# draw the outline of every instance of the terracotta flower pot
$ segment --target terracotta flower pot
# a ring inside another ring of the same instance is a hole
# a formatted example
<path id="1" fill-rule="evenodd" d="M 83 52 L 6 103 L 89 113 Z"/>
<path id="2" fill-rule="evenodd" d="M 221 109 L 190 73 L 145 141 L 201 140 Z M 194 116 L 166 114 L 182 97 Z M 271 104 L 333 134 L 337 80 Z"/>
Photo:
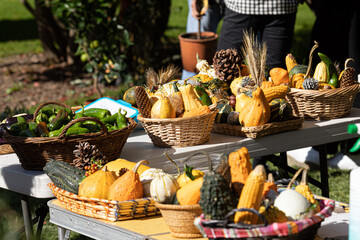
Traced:
<path id="1" fill-rule="evenodd" d="M 179 36 L 180 47 L 183 67 L 186 71 L 196 72 L 196 65 L 197 61 L 196 58 L 196 54 L 198 54 L 199 58 L 207 60 L 212 65 L 212 60 L 214 55 L 216 51 L 218 35 L 212 32 L 201 32 L 201 39 L 197 39 L 197 33 L 184 33 Z"/>

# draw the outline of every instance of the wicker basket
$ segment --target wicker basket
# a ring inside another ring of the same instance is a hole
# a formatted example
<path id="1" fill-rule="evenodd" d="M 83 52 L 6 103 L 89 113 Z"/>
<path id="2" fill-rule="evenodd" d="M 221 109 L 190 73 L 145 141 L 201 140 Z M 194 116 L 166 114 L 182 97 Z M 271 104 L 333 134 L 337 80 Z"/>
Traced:
<path id="1" fill-rule="evenodd" d="M 254 127 L 242 127 L 241 125 L 219 124 L 214 124 L 212 131 L 214 133 L 237 136 L 253 138 L 253 139 L 264 136 L 281 132 L 293 130 L 302 128 L 302 125 L 305 119 L 297 117 L 295 117 L 292 119 L 287 121 L 279 122 L 266 123 L 266 124 Z"/>
<path id="2" fill-rule="evenodd" d="M 144 198 L 126 201 L 113 201 L 101 199 L 81 197 L 77 195 L 56 187 L 53 183 L 49 183 L 48 186 L 52 191 L 55 196 L 65 208 L 73 212 L 83 215 L 96 218 L 103 219 L 111 221 L 116 221 L 125 220 L 144 217 L 158 215 L 160 214 L 159 210 L 155 207 L 155 203 L 153 199 L 149 198 Z"/>
<path id="3" fill-rule="evenodd" d="M 202 237 L 202 235 L 193 222 L 196 217 L 200 216 L 202 212 L 201 208 L 199 204 L 193 205 L 183 206 L 171 204 L 162 204 L 155 201 L 155 206 L 159 209 L 164 219 L 166 224 L 169 226 L 170 230 L 172 236 L 178 238 L 197 238 Z"/>
<path id="4" fill-rule="evenodd" d="M 290 92 L 287 94 L 286 98 L 293 108 L 293 112 L 294 116 L 301 117 L 301 116 L 307 119 L 324 120 L 338 118 L 348 114 L 353 104 L 356 95 L 359 91 L 360 86 L 359 84 L 355 84 L 348 87 L 329 90 L 320 91 L 314 90 L 305 90 L 292 88 Z"/>
<path id="5" fill-rule="evenodd" d="M 73 152 L 78 144 L 85 141 L 92 145 L 95 145 L 98 149 L 105 157 L 105 161 L 111 161 L 117 159 L 120 155 L 129 135 L 133 131 L 137 124 L 133 119 L 128 119 L 129 123 L 128 126 L 122 129 L 108 132 L 106 126 L 99 120 L 95 118 L 84 117 L 73 120 L 66 125 L 58 137 L 29 137 L 13 136 L 6 132 L 3 135 L 4 139 L 11 145 L 18 157 L 22 167 L 27 170 L 42 170 L 46 163 L 50 158 L 61 161 L 72 163 L 74 158 Z M 90 120 L 97 122 L 102 128 L 101 132 L 97 133 L 91 133 L 76 135 L 65 136 L 67 129 L 77 122 L 85 121 Z M 36 118 L 36 114 L 39 107 L 34 114 L 34 119 Z M 59 104 L 57 103 L 50 102 L 46 104 Z"/>
<path id="6" fill-rule="evenodd" d="M 234 223 L 228 220 L 206 220 L 201 216 L 196 218 L 194 222 L 198 229 L 203 233 L 204 237 L 208 237 L 210 239 L 220 238 L 221 239 L 259 239 L 278 240 L 282 239 L 295 240 L 310 240 L 315 239 L 318 230 L 323 220 L 331 215 L 335 207 L 335 201 L 331 200 L 320 200 L 320 205 L 324 205 L 320 212 L 309 218 L 296 221 L 292 221 L 281 223 L 274 223 L 269 225 L 265 224 L 259 225 L 247 225 L 240 223 Z"/>

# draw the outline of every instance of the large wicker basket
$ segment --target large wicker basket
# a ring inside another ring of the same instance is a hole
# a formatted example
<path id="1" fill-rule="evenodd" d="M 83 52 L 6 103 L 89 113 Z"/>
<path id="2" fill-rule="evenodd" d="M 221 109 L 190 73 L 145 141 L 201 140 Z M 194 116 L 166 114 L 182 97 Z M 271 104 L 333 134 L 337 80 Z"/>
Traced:
<path id="1" fill-rule="evenodd" d="M 315 90 L 306 90 L 291 88 L 291 91 L 287 94 L 286 98 L 291 105 L 293 109 L 293 115 L 299 117 L 303 117 L 306 119 L 324 120 L 338 118 L 348 114 L 353 104 L 356 95 L 359 91 L 360 86 L 359 84 L 355 84 L 348 87 L 321 91 Z"/>
<path id="2" fill-rule="evenodd" d="M 95 198 L 90 198 L 82 197 L 64 190 L 57 187 L 52 183 L 49 183 L 48 186 L 52 191 L 55 196 L 65 208 L 73 212 L 83 215 L 96 218 L 103 219 L 111 221 L 117 221 L 138 218 L 150 216 L 159 215 L 159 210 L 155 207 L 155 203 L 153 199 L 149 198 L 145 198 L 137 199 L 126 201 L 114 201 Z"/>
<path id="3" fill-rule="evenodd" d="M 176 238 L 197 238 L 202 237 L 202 235 L 193 222 L 196 217 L 200 216 L 202 212 L 201 208 L 199 204 L 193 205 L 185 205 L 185 206 L 170 204 L 162 204 L 155 201 L 155 206 L 159 209 L 164 219 L 165 223 L 169 226 L 171 235 Z"/>
<path id="4" fill-rule="evenodd" d="M 50 158 L 61 161 L 72 163 L 74 158 L 73 152 L 78 144 L 85 141 L 92 145 L 95 145 L 98 149 L 105 157 L 105 161 L 111 161 L 117 159 L 120 155 L 129 135 L 133 131 L 137 124 L 134 119 L 128 119 L 129 123 L 127 127 L 121 129 L 108 132 L 106 126 L 99 120 L 95 118 L 84 117 L 73 120 L 66 125 L 58 137 L 30 137 L 14 136 L 6 132 L 4 133 L 3 137 L 16 153 L 23 168 L 27 170 L 42 170 L 46 163 Z M 85 121 L 90 120 L 97 122 L 102 128 L 101 132 L 97 133 L 90 133 L 78 135 L 65 136 L 67 129 L 77 122 Z M 36 117 L 36 110 L 34 114 L 34 120 Z"/>

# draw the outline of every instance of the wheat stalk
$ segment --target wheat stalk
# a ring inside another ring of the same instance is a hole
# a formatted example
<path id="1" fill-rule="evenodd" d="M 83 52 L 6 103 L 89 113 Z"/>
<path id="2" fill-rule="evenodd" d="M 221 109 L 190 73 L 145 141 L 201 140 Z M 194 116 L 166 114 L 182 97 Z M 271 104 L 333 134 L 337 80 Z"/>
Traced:
<path id="1" fill-rule="evenodd" d="M 147 69 L 146 72 L 146 84 L 151 90 L 154 86 L 157 89 L 162 85 L 170 81 L 176 76 L 180 73 L 180 68 L 172 64 L 171 64 L 165 68 L 161 68 L 158 73 L 152 68 Z"/>
<path id="2" fill-rule="evenodd" d="M 261 44 L 256 40 L 253 32 L 252 31 L 248 32 L 247 30 L 244 30 L 243 35 L 244 35 L 242 51 L 243 58 L 245 59 L 248 64 L 249 69 L 252 77 L 256 84 L 256 85 L 260 87 L 265 73 L 266 60 L 267 50 L 267 46 L 265 42 Z"/>

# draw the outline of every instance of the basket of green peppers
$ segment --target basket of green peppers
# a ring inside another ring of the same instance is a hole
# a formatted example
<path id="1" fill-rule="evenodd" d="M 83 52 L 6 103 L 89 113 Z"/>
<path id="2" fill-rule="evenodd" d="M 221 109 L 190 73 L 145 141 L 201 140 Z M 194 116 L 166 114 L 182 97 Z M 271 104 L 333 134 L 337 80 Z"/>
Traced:
<path id="1" fill-rule="evenodd" d="M 35 111 L 31 120 L 27 120 L 21 116 L 17 118 L 17 122 L 9 126 L 6 130 L 3 137 L 11 146 L 17 155 L 23 168 L 29 170 L 42 170 L 48 160 L 52 158 L 61 161 L 72 163 L 74 158 L 73 152 L 79 142 L 86 141 L 91 145 L 95 145 L 104 156 L 106 161 L 111 161 L 118 158 L 127 139 L 136 126 L 135 120 L 126 117 L 126 111 L 119 110 L 116 114 L 111 114 L 107 109 L 93 108 L 84 110 L 84 107 L 76 114 L 65 104 L 58 102 L 47 102 L 40 105 Z M 51 106 L 57 105 L 57 107 L 48 107 Z"/>

